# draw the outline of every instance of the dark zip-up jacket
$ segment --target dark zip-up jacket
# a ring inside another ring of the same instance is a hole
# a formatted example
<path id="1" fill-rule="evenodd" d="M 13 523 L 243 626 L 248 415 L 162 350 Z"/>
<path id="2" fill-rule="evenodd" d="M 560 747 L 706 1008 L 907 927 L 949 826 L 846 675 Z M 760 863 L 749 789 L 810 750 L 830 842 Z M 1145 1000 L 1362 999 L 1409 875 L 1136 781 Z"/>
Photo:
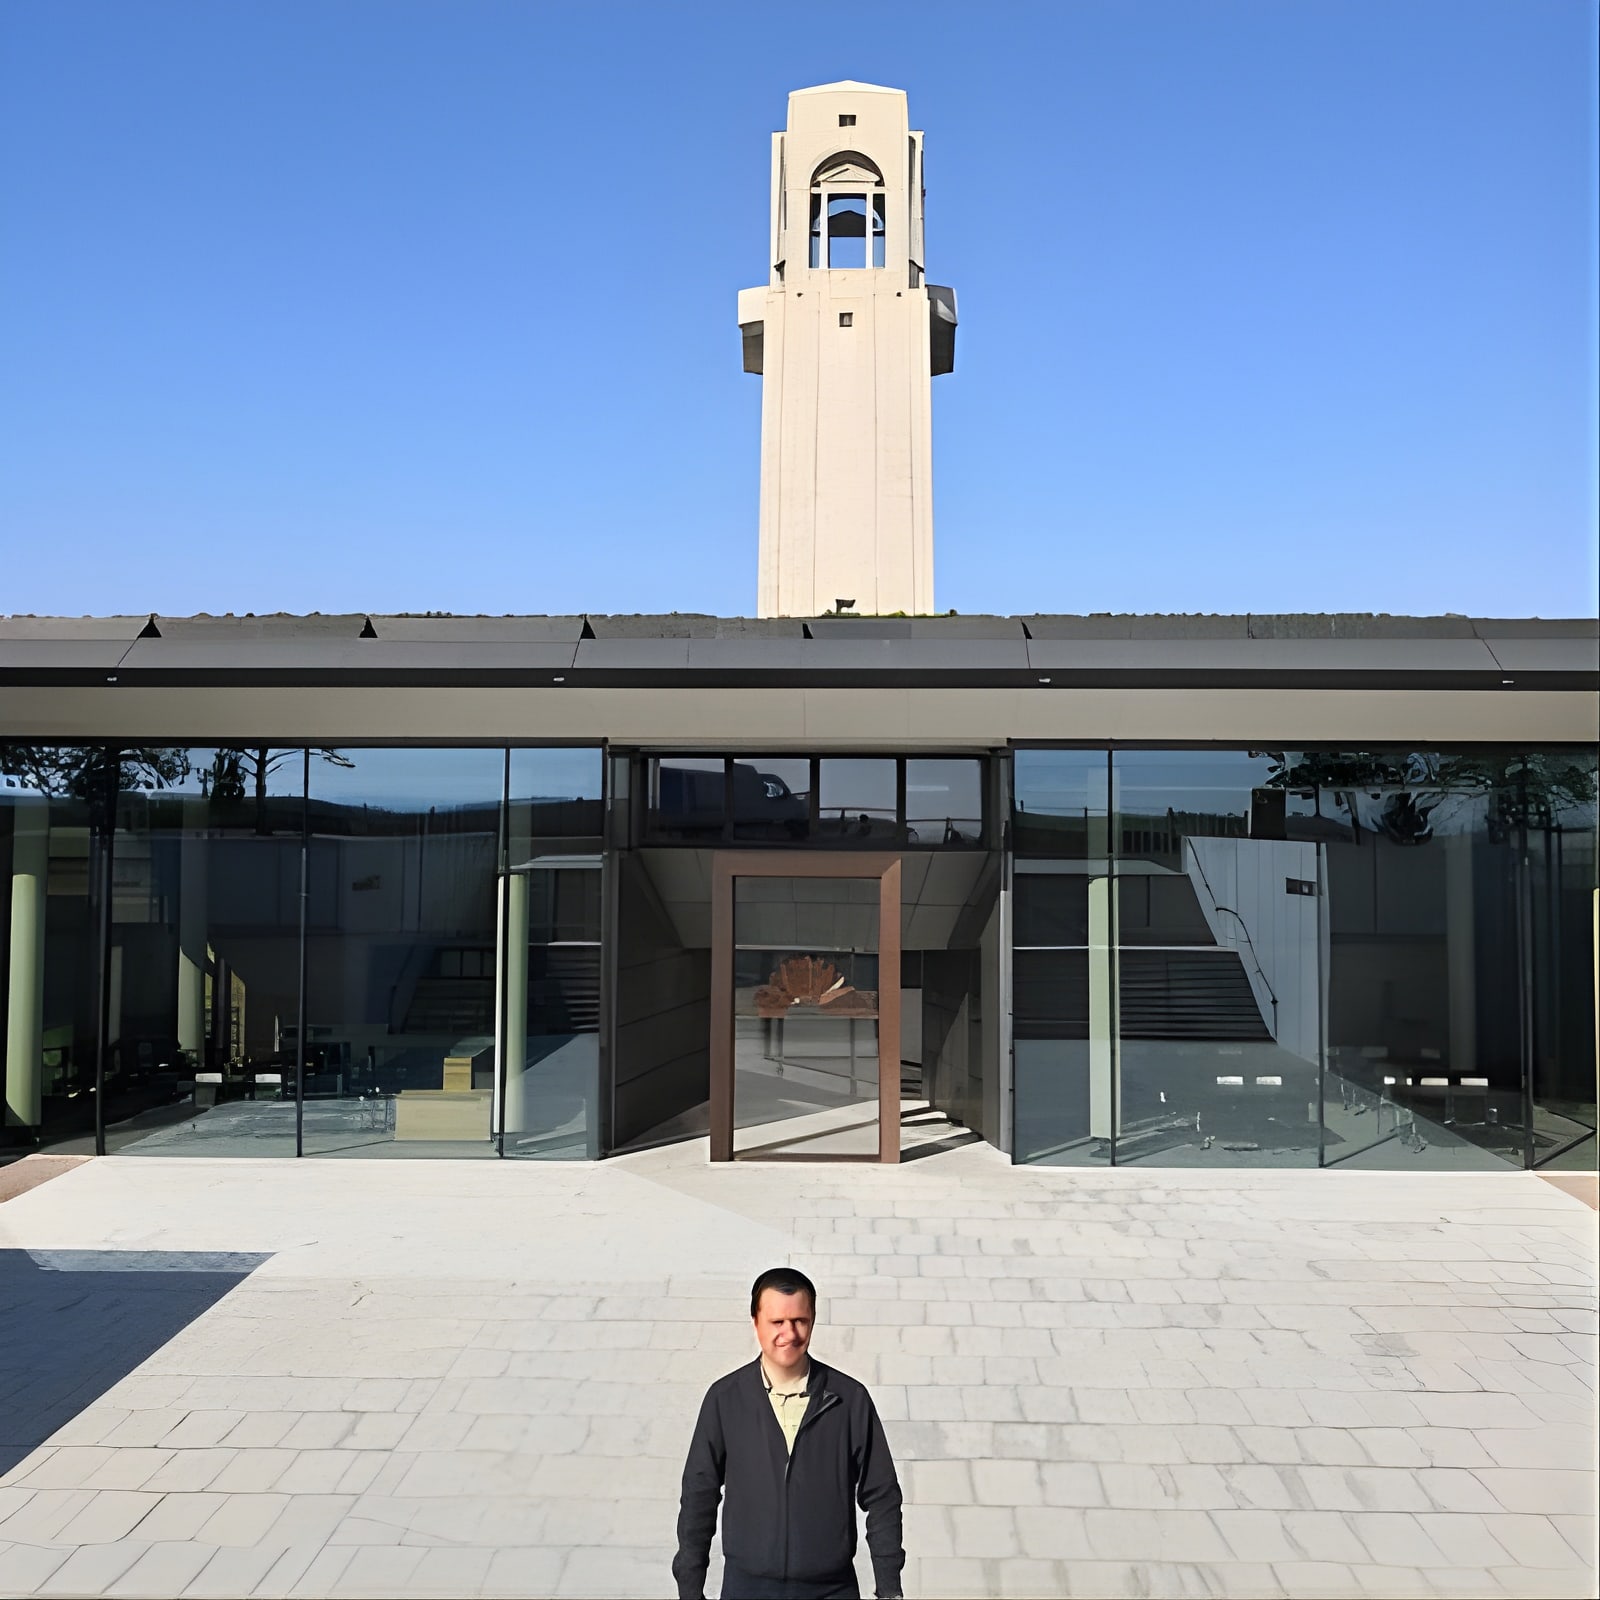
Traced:
<path id="1" fill-rule="evenodd" d="M 850 1570 L 856 1547 L 855 1502 L 866 1512 L 866 1535 L 879 1595 L 899 1595 L 905 1557 L 902 1542 L 902 1496 L 882 1425 L 864 1385 L 812 1359 L 808 1382 L 809 1402 L 790 1453 L 768 1395 L 758 1359 L 712 1384 L 702 1404 L 683 1475 L 674 1576 L 682 1600 L 701 1600 L 721 1498 L 723 1551 L 727 1564 L 753 1576 L 804 1582 L 834 1579 Z"/>

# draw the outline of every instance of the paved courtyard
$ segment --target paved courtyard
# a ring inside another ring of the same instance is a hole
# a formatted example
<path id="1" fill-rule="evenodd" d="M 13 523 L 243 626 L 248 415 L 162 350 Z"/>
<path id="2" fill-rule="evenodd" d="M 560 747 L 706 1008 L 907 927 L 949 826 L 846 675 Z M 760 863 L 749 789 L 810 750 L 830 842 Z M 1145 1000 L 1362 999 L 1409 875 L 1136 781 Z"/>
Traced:
<path id="1" fill-rule="evenodd" d="M 983 1144 L 949 1150 L 901 1167 L 706 1165 L 703 1140 L 595 1165 L 108 1158 L 81 1164 L 0 1205 L 0 1592 L 64 1595 L 666 1595 L 681 1455 L 704 1384 L 754 1351 L 741 1303 L 756 1270 L 793 1261 L 824 1289 L 816 1353 L 872 1384 L 903 1474 L 910 1595 L 1594 1595 L 1595 1215 L 1582 1201 L 1528 1174 L 1016 1170 Z"/>

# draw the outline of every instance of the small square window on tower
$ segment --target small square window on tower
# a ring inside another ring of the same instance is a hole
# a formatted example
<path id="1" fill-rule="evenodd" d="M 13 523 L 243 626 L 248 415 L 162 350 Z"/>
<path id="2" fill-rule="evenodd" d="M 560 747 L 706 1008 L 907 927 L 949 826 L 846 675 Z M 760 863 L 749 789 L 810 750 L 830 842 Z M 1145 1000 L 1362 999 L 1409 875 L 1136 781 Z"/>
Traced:
<path id="1" fill-rule="evenodd" d="M 844 127 L 851 127 L 856 125 L 856 114 L 839 114 L 839 126 Z"/>
<path id="2" fill-rule="evenodd" d="M 853 326 L 853 313 L 849 312 L 839 312 L 839 326 L 842 328 L 848 328 Z"/>

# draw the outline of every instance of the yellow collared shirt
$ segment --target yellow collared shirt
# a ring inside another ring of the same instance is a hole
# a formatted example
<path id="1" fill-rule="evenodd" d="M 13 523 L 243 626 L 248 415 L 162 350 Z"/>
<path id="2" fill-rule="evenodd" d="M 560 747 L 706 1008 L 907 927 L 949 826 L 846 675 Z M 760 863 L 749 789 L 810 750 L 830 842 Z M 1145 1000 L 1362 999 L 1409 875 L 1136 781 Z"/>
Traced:
<path id="1" fill-rule="evenodd" d="M 804 1373 L 795 1378 L 785 1378 L 775 1383 L 762 1360 L 761 1365 L 762 1376 L 777 1420 L 783 1433 L 787 1450 L 792 1454 L 795 1438 L 804 1419 L 809 1402 L 809 1362 Z"/>

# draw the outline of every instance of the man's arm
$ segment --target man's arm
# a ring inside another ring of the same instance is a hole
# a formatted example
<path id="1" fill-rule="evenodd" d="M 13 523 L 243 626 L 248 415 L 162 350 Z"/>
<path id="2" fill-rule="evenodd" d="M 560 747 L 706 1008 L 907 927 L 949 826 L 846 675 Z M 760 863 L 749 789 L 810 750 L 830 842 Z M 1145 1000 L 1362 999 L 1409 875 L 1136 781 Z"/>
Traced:
<path id="1" fill-rule="evenodd" d="M 858 1502 L 866 1514 L 866 1539 L 874 1570 L 876 1596 L 897 1597 L 902 1594 L 902 1571 L 905 1561 L 902 1520 L 902 1496 L 889 1447 L 877 1411 L 868 1398 L 866 1439 L 862 1450 L 857 1492 Z"/>
<path id="2" fill-rule="evenodd" d="M 682 1480 L 680 1511 L 677 1527 L 679 1548 L 671 1566 L 681 1600 L 702 1600 L 709 1561 L 710 1544 L 716 1528 L 718 1510 L 723 1487 L 726 1455 L 720 1416 L 710 1391 L 703 1401 L 688 1453 Z"/>

